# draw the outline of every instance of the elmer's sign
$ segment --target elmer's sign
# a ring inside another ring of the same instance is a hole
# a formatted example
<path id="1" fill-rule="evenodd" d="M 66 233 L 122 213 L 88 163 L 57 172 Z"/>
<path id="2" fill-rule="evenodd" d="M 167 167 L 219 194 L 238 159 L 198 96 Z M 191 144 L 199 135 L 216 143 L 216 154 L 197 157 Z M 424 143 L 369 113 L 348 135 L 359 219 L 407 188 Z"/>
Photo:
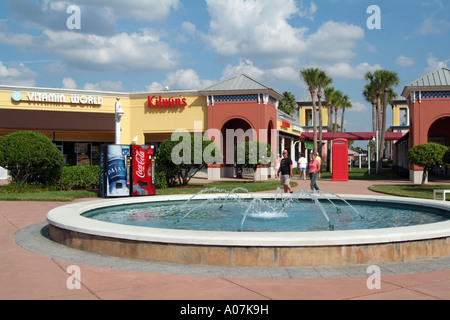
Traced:
<path id="1" fill-rule="evenodd" d="M 150 97 L 149 95 L 148 100 L 148 107 L 151 108 L 183 108 L 187 106 L 187 99 L 182 96 L 178 98 L 163 98 L 162 96 L 156 97 L 158 96 L 154 96 Z"/>

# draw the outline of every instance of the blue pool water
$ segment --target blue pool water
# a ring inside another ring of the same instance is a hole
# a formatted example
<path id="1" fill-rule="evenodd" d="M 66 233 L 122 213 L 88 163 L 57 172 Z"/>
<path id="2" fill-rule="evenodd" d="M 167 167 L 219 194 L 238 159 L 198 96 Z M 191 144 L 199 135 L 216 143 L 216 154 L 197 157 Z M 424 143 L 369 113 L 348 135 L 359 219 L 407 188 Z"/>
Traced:
<path id="1" fill-rule="evenodd" d="M 362 201 L 345 203 L 339 200 L 327 201 L 321 200 L 319 204 L 311 200 L 295 200 L 283 201 L 265 200 L 259 201 L 218 199 L 218 200 L 178 202 L 151 203 L 134 205 L 127 205 L 105 208 L 87 212 L 83 216 L 88 218 L 111 223 L 145 227 L 171 229 L 207 231 L 280 232 L 297 232 L 337 230 L 350 230 L 392 228 L 427 224 L 447 221 L 450 217 L 449 212 L 418 206 L 409 206 L 384 203 L 360 202 Z"/>

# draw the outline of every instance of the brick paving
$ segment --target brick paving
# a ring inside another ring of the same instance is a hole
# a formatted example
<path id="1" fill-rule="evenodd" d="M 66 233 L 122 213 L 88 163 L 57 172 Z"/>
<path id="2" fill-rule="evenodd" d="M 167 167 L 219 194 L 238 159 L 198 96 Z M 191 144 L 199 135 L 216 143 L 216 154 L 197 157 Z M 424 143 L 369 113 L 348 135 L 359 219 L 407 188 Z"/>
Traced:
<path id="1" fill-rule="evenodd" d="M 27 229 L 44 222 L 48 211 L 67 203 L 43 202 L 0 202 L 0 300 L 127 300 L 131 299 L 158 300 L 348 300 L 354 299 L 359 300 L 445 300 L 450 299 L 450 257 L 428 261 L 420 261 L 412 263 L 387 264 L 382 266 L 381 289 L 370 290 L 367 285 L 368 277 L 365 267 L 357 266 L 342 268 L 325 267 L 280 269 L 265 270 L 274 278 L 258 278 L 259 269 L 245 269 L 247 273 L 253 276 L 243 277 L 238 268 L 214 272 L 207 268 L 184 266 L 152 265 L 133 261 L 103 262 L 104 266 L 94 265 L 95 257 L 77 251 L 70 259 L 64 252 L 69 249 L 51 245 L 48 254 L 42 253 L 40 234 L 31 234 L 30 247 L 35 243 L 36 250 L 23 249 L 17 241 L 19 234 L 27 234 Z M 378 184 L 406 183 L 389 181 L 354 181 L 347 183 L 334 183 L 330 181 L 319 181 L 319 186 L 329 192 L 343 194 L 374 194 L 366 188 L 371 185 Z M 81 287 L 70 291 L 71 278 L 67 268 L 75 264 L 79 269 L 81 277 Z M 299 181 L 298 189 L 308 189 L 309 181 Z"/>

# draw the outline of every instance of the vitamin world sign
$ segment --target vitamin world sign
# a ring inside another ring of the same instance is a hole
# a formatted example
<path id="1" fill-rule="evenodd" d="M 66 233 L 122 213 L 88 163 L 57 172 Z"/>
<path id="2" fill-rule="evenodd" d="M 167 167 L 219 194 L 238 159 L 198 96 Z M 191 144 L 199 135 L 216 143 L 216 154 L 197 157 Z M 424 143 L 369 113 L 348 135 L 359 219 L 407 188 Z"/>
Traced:
<path id="1" fill-rule="evenodd" d="M 150 97 L 149 95 L 148 100 L 148 108 L 183 108 L 187 107 L 187 99 L 182 96 L 181 96 L 177 98 L 163 98 L 162 96 L 156 97 L 158 96 L 154 96 Z"/>
<path id="2" fill-rule="evenodd" d="M 102 105 L 105 100 L 101 97 L 97 96 L 83 95 L 78 95 L 72 94 L 69 96 L 64 95 L 66 94 L 47 92 L 27 92 L 26 97 L 28 102 L 53 103 L 58 103 L 63 104 L 68 103 L 80 105 Z M 23 101 L 24 95 L 20 92 L 14 92 L 12 95 L 12 99 L 17 102 Z"/>

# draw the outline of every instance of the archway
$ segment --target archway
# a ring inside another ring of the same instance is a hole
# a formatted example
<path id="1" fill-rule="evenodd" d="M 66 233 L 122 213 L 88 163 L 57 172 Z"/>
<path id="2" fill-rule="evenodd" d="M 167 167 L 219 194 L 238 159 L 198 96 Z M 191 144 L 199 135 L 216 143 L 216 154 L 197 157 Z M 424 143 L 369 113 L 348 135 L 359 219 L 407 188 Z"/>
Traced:
<path id="1" fill-rule="evenodd" d="M 428 132 L 428 142 L 432 142 L 440 144 L 446 146 L 450 146 L 450 117 L 443 116 L 432 123 Z M 435 168 L 430 172 L 431 176 L 435 179 L 443 178 L 447 179 L 450 175 L 449 167 L 445 166 L 440 166 Z"/>
<path id="2" fill-rule="evenodd" d="M 234 177 L 234 169 L 235 165 L 234 160 L 234 151 L 239 141 L 247 141 L 252 140 L 257 138 L 255 135 L 256 133 L 248 122 L 243 119 L 235 118 L 226 122 L 223 126 L 221 131 L 223 139 L 222 150 L 224 162 L 222 168 L 221 177 Z"/>
<path id="3" fill-rule="evenodd" d="M 428 142 L 433 142 L 441 144 L 446 146 L 450 146 L 450 117 L 442 117 L 438 119 L 433 123 L 432 123 L 428 132 Z"/>

